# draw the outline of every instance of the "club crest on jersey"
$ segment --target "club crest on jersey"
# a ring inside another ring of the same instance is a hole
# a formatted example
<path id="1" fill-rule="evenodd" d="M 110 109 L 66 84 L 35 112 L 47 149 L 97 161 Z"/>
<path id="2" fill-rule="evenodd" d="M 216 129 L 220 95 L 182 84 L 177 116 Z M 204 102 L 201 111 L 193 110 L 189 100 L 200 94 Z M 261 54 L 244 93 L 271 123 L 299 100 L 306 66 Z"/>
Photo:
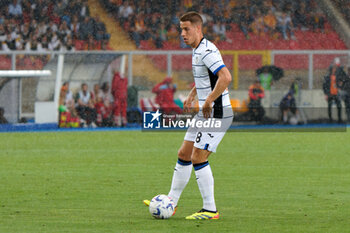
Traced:
<path id="1" fill-rule="evenodd" d="M 195 63 L 198 64 L 199 62 L 199 57 L 197 57 L 199 56 L 195 57 Z"/>

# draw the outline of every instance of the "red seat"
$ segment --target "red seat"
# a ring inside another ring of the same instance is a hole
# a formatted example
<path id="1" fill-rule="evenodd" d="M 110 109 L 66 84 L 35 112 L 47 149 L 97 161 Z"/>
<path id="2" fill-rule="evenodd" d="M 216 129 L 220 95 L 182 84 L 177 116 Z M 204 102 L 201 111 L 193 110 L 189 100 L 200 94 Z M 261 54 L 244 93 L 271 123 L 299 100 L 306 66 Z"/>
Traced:
<path id="1" fill-rule="evenodd" d="M 0 56 L 0 70 L 7 70 L 11 69 L 11 59 L 10 59 L 5 56 Z"/>
<path id="2" fill-rule="evenodd" d="M 241 30 L 238 24 L 234 23 L 232 23 L 231 25 L 230 23 L 231 29 L 231 31 L 236 32 L 241 32 Z"/>
<path id="3" fill-rule="evenodd" d="M 237 24 L 231 24 L 231 29 L 226 32 L 227 38 L 232 40 L 232 44 L 228 40 L 218 42 L 217 47 L 221 50 L 311 50 L 334 49 L 346 49 L 346 45 L 339 37 L 337 33 L 333 31 L 329 23 L 325 23 L 325 28 L 327 33 L 321 32 L 295 30 L 294 33 L 296 40 L 282 40 L 280 34 L 278 39 L 272 39 L 267 35 L 259 36 L 252 33 L 249 34 L 250 38 L 251 39 L 247 40 Z M 308 69 L 308 55 L 277 55 L 275 58 L 275 64 L 283 68 L 290 69 Z M 240 69 L 254 69 L 262 65 L 261 55 L 239 55 L 239 63 Z M 173 55 L 173 69 L 178 70 L 191 70 L 191 56 L 177 56 Z M 315 58 L 319 55 L 315 55 L 314 66 L 316 68 L 327 68 L 334 58 L 334 55 L 323 55 L 326 57 Z M 161 56 L 149 56 L 159 69 L 166 70 L 167 60 Z M 168 42 L 164 42 L 163 50 L 181 49 L 178 44 L 175 45 Z M 224 55 L 223 58 L 227 66 L 232 68 L 233 56 L 231 55 Z M 156 49 L 149 42 L 141 41 L 141 49 Z"/>
<path id="4" fill-rule="evenodd" d="M 85 45 L 84 47 L 85 42 L 82 40 L 75 40 L 75 49 L 78 50 L 84 50 L 84 49 Z"/>
<path id="5" fill-rule="evenodd" d="M 298 50 L 300 47 L 298 42 L 294 40 L 291 40 L 289 43 L 289 48 L 292 50 Z"/>

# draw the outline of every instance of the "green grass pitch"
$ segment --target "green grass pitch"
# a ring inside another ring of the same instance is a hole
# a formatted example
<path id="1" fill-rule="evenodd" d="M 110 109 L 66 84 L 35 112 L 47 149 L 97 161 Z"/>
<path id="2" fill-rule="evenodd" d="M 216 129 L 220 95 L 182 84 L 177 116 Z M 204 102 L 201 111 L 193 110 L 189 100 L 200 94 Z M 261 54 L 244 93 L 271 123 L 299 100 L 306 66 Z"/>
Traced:
<path id="1" fill-rule="evenodd" d="M 220 216 L 219 221 L 188 221 L 183 218 L 201 208 L 202 201 L 193 173 L 190 181 L 183 193 L 176 215 L 167 220 L 157 220 L 152 218 L 142 200 L 162 193 L 168 194 L 174 166 L 177 159 L 177 151 L 183 139 L 184 132 L 164 132 L 156 133 L 110 131 L 106 132 L 61 132 L 39 133 L 0 133 L 0 232 L 8 233 L 47 232 L 53 233 L 72 232 L 240 232 L 350 232 L 350 133 L 227 133 L 220 145 L 217 152 L 209 158 L 215 180 L 215 196 Z"/>

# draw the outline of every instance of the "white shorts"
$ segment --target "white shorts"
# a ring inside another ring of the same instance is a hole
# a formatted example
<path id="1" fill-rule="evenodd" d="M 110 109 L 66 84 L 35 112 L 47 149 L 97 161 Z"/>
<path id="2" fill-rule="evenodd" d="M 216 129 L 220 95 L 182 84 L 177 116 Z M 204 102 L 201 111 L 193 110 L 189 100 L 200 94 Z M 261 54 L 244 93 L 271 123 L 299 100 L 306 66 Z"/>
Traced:
<path id="1" fill-rule="evenodd" d="M 229 127 L 230 127 L 232 123 L 233 117 L 228 117 L 230 118 L 225 118 L 221 119 L 217 118 L 211 118 L 221 122 L 221 127 L 219 128 L 211 129 L 207 129 L 195 127 L 189 127 L 185 135 L 184 140 L 194 142 L 194 146 L 197 148 L 207 150 L 212 152 L 216 152 L 217 147 L 221 141 Z M 198 120 L 207 120 L 201 117 L 200 116 L 199 118 L 197 114 L 194 118 Z"/>

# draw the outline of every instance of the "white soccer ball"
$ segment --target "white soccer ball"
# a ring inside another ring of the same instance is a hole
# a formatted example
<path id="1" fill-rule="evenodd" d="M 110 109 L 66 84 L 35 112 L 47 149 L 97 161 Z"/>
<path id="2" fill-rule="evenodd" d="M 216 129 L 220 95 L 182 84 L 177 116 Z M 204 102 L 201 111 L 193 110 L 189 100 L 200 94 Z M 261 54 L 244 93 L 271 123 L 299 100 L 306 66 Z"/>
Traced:
<path id="1" fill-rule="evenodd" d="M 149 210 L 152 216 L 158 219 L 165 219 L 169 218 L 173 215 L 175 208 L 175 204 L 173 200 L 168 196 L 163 194 L 162 194 L 155 196 L 151 201 L 149 206 Z"/>
<path id="2" fill-rule="evenodd" d="M 297 125 L 298 123 L 298 119 L 296 117 L 292 116 L 289 120 L 289 123 L 292 125 Z"/>

